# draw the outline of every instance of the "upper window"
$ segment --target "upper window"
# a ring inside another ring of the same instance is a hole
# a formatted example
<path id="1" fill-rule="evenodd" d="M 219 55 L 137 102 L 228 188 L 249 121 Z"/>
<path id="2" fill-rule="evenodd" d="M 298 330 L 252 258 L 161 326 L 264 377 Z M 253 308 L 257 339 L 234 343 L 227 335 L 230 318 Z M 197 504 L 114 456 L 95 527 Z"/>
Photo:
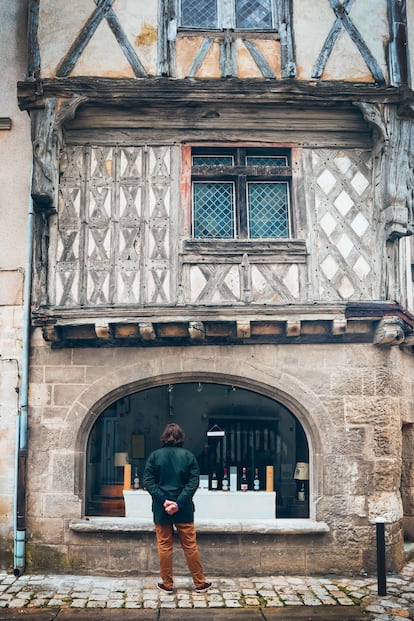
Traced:
<path id="1" fill-rule="evenodd" d="M 286 238 L 290 237 L 290 184 L 291 172 L 289 151 L 265 148 L 192 148 L 192 159 L 193 239 L 263 239 Z"/>
<path id="2" fill-rule="evenodd" d="M 271 30 L 276 29 L 276 19 L 275 0 L 202 0 L 180 0 L 180 27 L 194 29 L 221 29 L 230 28 L 242 30 Z"/>

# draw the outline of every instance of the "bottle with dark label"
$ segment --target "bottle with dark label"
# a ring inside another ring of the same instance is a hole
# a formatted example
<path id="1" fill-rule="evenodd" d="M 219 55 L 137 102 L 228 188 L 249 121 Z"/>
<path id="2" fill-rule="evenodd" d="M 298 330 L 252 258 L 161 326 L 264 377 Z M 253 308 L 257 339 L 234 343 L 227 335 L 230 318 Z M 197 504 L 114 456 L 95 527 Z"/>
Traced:
<path id="1" fill-rule="evenodd" d="M 248 489 L 247 474 L 246 467 L 243 467 L 242 469 L 241 484 L 241 491 L 246 492 Z"/>
<path id="2" fill-rule="evenodd" d="M 305 495 L 306 497 L 305 490 L 305 485 L 303 480 L 300 485 L 300 487 L 298 491 L 298 500 L 301 501 L 305 501 Z"/>
<path id="3" fill-rule="evenodd" d="M 253 487 L 254 491 L 259 491 L 260 489 L 260 482 L 258 468 L 255 468 L 255 474 L 253 483 Z"/>
<path id="4" fill-rule="evenodd" d="M 211 489 L 213 490 L 217 490 L 218 488 L 218 481 L 217 476 L 215 472 L 214 471 L 211 480 Z"/>
<path id="5" fill-rule="evenodd" d="M 229 491 L 229 481 L 227 469 L 225 466 L 223 470 L 222 487 L 222 491 Z"/>
<path id="6" fill-rule="evenodd" d="M 134 471 L 133 482 L 133 488 L 135 489 L 139 489 L 139 482 L 140 484 L 138 472 L 137 470 Z"/>

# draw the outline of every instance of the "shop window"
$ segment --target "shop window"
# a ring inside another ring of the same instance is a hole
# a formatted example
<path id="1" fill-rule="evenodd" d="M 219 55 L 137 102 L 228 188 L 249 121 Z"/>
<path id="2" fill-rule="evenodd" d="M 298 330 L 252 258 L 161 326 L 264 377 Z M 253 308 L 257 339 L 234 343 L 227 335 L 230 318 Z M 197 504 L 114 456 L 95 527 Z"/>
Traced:
<path id="1" fill-rule="evenodd" d="M 192 238 L 197 239 L 275 239 L 291 237 L 290 212 L 290 186 L 291 178 L 290 153 L 286 150 L 262 148 L 209 148 L 193 147 L 191 157 L 192 201 Z"/>
<path id="2" fill-rule="evenodd" d="M 209 30 L 230 28 L 240 30 L 269 30 L 276 29 L 276 8 L 274 0 L 205 0 L 201 2 L 197 0 L 180 0 L 180 26 L 188 29 L 209 29 Z"/>
<path id="3" fill-rule="evenodd" d="M 91 430 L 87 450 L 85 514 L 89 515 L 124 516 L 123 491 L 126 461 L 130 464 L 131 485 L 138 484 L 142 488 L 142 475 L 149 452 L 159 447 L 160 434 L 168 422 L 176 422 L 182 426 L 186 434 L 185 446 L 196 455 L 200 466 L 200 472 L 213 494 L 213 480 L 217 480 L 217 491 L 221 494 L 224 469 L 237 473 L 237 489 L 240 493 L 242 470 L 246 469 L 248 490 L 254 490 L 257 485 L 254 480 L 257 474 L 259 490 L 264 491 L 270 486 L 276 493 L 275 517 L 307 517 L 309 513 L 309 481 L 295 478 L 297 462 L 309 463 L 309 453 L 305 432 L 296 417 L 283 405 L 269 398 L 251 391 L 220 384 L 192 382 L 158 387 L 133 394 L 113 404 L 102 413 Z M 210 434 L 211 429 L 224 431 L 223 435 Z"/>

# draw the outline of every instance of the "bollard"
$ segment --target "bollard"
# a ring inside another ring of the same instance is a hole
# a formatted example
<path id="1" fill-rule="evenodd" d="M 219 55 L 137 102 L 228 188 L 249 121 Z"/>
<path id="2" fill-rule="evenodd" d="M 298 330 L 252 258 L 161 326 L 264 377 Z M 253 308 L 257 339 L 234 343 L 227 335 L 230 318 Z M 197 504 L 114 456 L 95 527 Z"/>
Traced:
<path id="1" fill-rule="evenodd" d="M 377 557 L 377 575 L 378 595 L 383 596 L 387 594 L 386 583 L 386 570 L 385 547 L 385 519 L 380 517 L 376 519 L 376 535 Z"/>

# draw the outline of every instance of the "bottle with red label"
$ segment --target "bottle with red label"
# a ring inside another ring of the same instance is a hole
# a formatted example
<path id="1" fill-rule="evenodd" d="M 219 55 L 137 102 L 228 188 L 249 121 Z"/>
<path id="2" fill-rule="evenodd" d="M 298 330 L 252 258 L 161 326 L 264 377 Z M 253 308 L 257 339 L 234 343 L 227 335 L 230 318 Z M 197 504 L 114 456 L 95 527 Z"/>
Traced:
<path id="1" fill-rule="evenodd" d="M 243 467 L 242 470 L 241 483 L 240 490 L 244 492 L 248 490 L 247 471 L 246 467 Z"/>

